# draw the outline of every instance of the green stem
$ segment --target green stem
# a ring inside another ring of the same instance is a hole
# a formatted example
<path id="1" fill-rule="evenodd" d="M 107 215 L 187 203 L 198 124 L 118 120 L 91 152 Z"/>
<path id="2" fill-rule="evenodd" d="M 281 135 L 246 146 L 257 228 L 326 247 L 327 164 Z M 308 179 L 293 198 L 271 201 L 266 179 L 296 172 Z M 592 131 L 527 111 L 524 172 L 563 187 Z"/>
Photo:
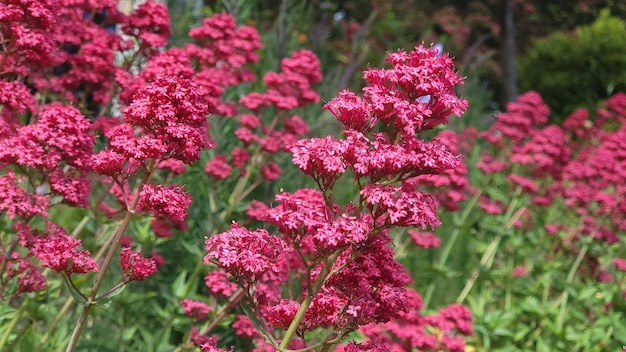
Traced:
<path id="1" fill-rule="evenodd" d="M 122 281 L 117 284 L 102 294 L 96 297 L 95 300 L 96 302 L 101 300 L 105 298 L 123 286 L 129 282 L 124 282 Z"/>
<path id="2" fill-rule="evenodd" d="M 253 153 L 250 158 L 250 162 L 247 167 L 244 177 L 240 178 L 234 188 L 228 200 L 228 207 L 222 212 L 220 217 L 221 223 L 224 223 L 227 219 L 233 212 L 237 204 L 239 203 L 241 194 L 244 192 L 244 189 L 250 179 L 252 172 L 256 167 L 256 162 L 259 157 L 261 152 L 259 147 Z"/>
<path id="3" fill-rule="evenodd" d="M 481 271 L 486 271 L 490 270 L 494 262 L 498 247 L 503 237 L 503 234 L 507 232 L 514 224 L 517 219 L 524 213 L 525 207 L 519 209 L 514 214 L 514 209 L 517 207 L 522 189 L 518 187 L 512 200 L 504 216 L 504 225 L 502 230 L 492 241 L 480 260 L 480 267 L 476 270 L 475 270 L 455 302 L 460 303 L 464 301 L 479 277 Z"/>
<path id="4" fill-rule="evenodd" d="M 437 269 L 443 269 L 456 242 L 461 230 L 465 228 L 465 223 L 471 212 L 477 203 L 483 191 L 482 188 L 475 192 L 473 196 L 468 203 L 460 217 L 455 223 L 455 227 L 450 237 L 447 242 L 443 252 L 437 263 Z M 423 310 L 427 309 L 433 294 L 437 282 L 433 280 L 428 287 L 423 302 Z"/>
<path id="5" fill-rule="evenodd" d="M 587 252 L 589 247 L 589 243 L 585 243 L 582 249 L 577 256 L 573 265 L 568 274 L 566 281 L 566 285 L 571 284 L 576 274 L 583 259 Z M 559 313 L 556 324 L 556 332 L 561 332 L 565 321 L 565 317 L 567 313 L 567 307 L 569 294 L 566 290 L 563 294 L 564 296 L 560 308 Z"/>
<path id="6" fill-rule="evenodd" d="M 25 298 L 9 324 L 5 332 L 0 340 L 0 351 L 5 351 L 4 347 L 6 344 L 11 334 L 15 328 L 23 313 L 29 301 L 29 298 Z"/>
<path id="7" fill-rule="evenodd" d="M 124 218 L 117 228 L 110 246 L 104 260 L 96 277 L 91 291 L 84 306 L 81 314 L 76 324 L 65 352 L 73 352 L 80 338 L 83 329 L 86 324 L 91 308 L 97 300 L 98 291 L 104 280 L 107 270 L 112 262 L 117 249 L 120 245 L 120 241 L 127 229 L 134 215 L 143 187 L 149 180 L 151 176 L 155 162 L 154 159 L 150 159 L 144 175 L 138 187 L 137 192 L 132 202 L 129 206 L 127 210 Z"/>
<path id="8" fill-rule="evenodd" d="M 74 300 L 72 296 L 69 296 L 62 308 L 57 314 L 54 319 L 44 336 L 42 338 L 35 351 L 36 352 L 40 351 L 43 346 L 45 346 L 45 342 L 46 342 L 50 335 L 56 328 L 61 319 L 64 317 L 71 306 Z"/>
<path id="9" fill-rule="evenodd" d="M 279 351 L 285 351 L 289 343 L 293 338 L 304 316 L 314 297 L 321 288 L 327 278 L 327 276 L 335 262 L 336 258 L 339 256 L 340 252 L 333 254 L 327 259 L 325 264 L 312 286 L 309 289 L 306 296 L 303 301 L 278 348 Z"/>
<path id="10" fill-rule="evenodd" d="M 72 237 L 76 238 L 84 228 L 88 222 L 89 222 L 90 218 L 89 216 L 85 216 L 77 226 L 76 226 L 71 235 Z"/>

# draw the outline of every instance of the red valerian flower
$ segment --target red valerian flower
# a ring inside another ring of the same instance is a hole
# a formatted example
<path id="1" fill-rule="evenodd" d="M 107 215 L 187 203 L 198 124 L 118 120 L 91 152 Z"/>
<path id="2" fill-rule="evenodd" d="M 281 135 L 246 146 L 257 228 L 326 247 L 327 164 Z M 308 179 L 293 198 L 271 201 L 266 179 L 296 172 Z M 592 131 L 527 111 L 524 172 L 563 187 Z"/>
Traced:
<path id="1" fill-rule="evenodd" d="M 37 238 L 33 238 L 29 253 L 35 256 L 40 262 L 42 266 L 50 268 L 55 271 L 69 275 L 73 273 L 82 274 L 92 271 L 96 272 L 99 271 L 94 259 L 89 256 L 89 251 L 85 250 L 80 251 L 75 249 L 81 245 L 81 241 L 72 237 L 60 227 L 53 224 L 49 223 L 48 233 L 43 237 Z"/>
<path id="2" fill-rule="evenodd" d="M 307 105 L 319 101 L 319 96 L 310 86 L 317 83 L 321 80 L 320 63 L 316 56 L 310 51 L 302 50 L 292 54 L 292 56 L 281 61 L 281 73 L 271 72 L 267 73 L 263 78 L 268 89 L 266 93 L 253 92 L 240 99 L 240 104 L 254 112 L 269 106 L 274 106 L 281 110 L 288 110 Z"/>
<path id="3" fill-rule="evenodd" d="M 266 164 L 262 166 L 261 167 L 261 174 L 263 178 L 269 181 L 273 181 L 278 179 L 282 173 L 282 169 L 275 162 L 271 161 Z"/>
<path id="4" fill-rule="evenodd" d="M 270 234 L 264 229 L 252 231 L 239 227 L 236 223 L 230 230 L 220 234 L 214 235 L 206 240 L 206 246 L 207 254 L 204 259 L 206 264 L 213 263 L 227 271 L 238 280 L 249 283 L 256 282 L 266 271 L 271 270 L 280 255 L 286 251 L 288 247 L 284 241 L 278 237 Z"/>
<path id="5" fill-rule="evenodd" d="M 339 95 L 323 106 L 324 108 L 330 111 L 339 121 L 343 123 L 346 129 L 352 129 L 360 132 L 367 133 L 373 128 L 376 121 L 372 115 L 371 110 L 371 106 L 358 95 L 348 90 L 344 90 L 339 93 Z"/>
<path id="6" fill-rule="evenodd" d="M 24 177 L 17 177 L 12 170 L 7 170 L 6 175 L 0 176 L 0 212 L 6 211 L 7 216 L 11 219 L 18 217 L 28 218 L 35 215 L 47 216 L 47 209 L 49 205 L 48 197 L 30 193 L 19 186 L 20 183 L 24 181 Z"/>
<path id="7" fill-rule="evenodd" d="M 537 128 L 539 128 L 547 123 L 549 114 L 549 107 L 543 101 L 537 92 L 531 91 L 519 96 L 516 102 L 507 103 L 507 111 L 499 114 L 494 124 L 488 131 L 480 135 L 492 144 L 501 145 L 504 138 L 508 138 L 515 143 L 519 143 L 529 136 L 532 136 Z"/>
<path id="8" fill-rule="evenodd" d="M 457 211 L 461 209 L 459 203 L 466 199 L 466 193 L 469 188 L 469 180 L 467 176 L 467 166 L 463 161 L 459 160 L 458 166 L 448 168 L 443 170 L 438 174 L 430 174 L 418 176 L 410 181 L 419 184 L 432 185 L 433 195 L 439 204 L 449 211 Z M 457 135 L 454 131 L 444 130 L 435 137 L 435 141 L 445 146 L 446 150 L 453 155 L 458 155 L 460 151 L 459 143 Z"/>
<path id="9" fill-rule="evenodd" d="M 235 322 L 233 322 L 232 326 L 235 330 L 235 334 L 240 337 L 250 339 L 257 338 L 261 338 L 262 336 L 248 316 L 244 315 L 237 315 Z"/>
<path id="10" fill-rule="evenodd" d="M 150 144 L 159 143 L 165 147 L 161 155 L 157 154 L 147 156 L 152 158 L 161 157 L 169 157 L 177 159 L 189 164 L 200 159 L 200 152 L 212 145 L 207 134 L 208 127 L 206 117 L 207 107 L 202 102 L 193 82 L 187 79 L 176 77 L 159 77 L 150 85 L 138 91 L 130 105 L 123 110 L 125 120 L 128 124 L 140 127 L 144 129 L 145 136 L 150 138 Z M 130 129 L 124 133 L 124 138 L 131 141 L 136 139 L 134 130 Z M 132 156 L 138 159 L 145 159 L 140 156 Z"/>
<path id="11" fill-rule="evenodd" d="M 622 271 L 626 271 L 626 259 L 620 258 L 614 258 L 612 262 L 615 267 L 619 270 Z"/>
<path id="12" fill-rule="evenodd" d="M 393 249 L 389 246 L 390 238 L 387 232 L 383 231 L 369 240 L 354 260 L 346 262 L 350 256 L 350 253 L 344 253 L 339 259 L 336 265 L 339 267 L 346 266 L 336 274 L 330 277 L 325 286 L 329 290 L 326 292 L 337 294 L 339 301 L 348 300 L 343 306 L 347 309 L 337 318 L 340 325 L 355 328 L 373 322 L 386 322 L 401 312 L 406 312 L 409 307 L 409 298 L 405 287 L 411 280 L 410 276 L 403 266 L 394 259 Z"/>
<path id="13" fill-rule="evenodd" d="M 420 45 L 408 53 L 401 51 L 390 54 L 386 61 L 392 64 L 392 69 L 370 69 L 364 72 L 364 77 L 369 84 L 364 89 L 365 99 L 371 104 L 373 115 L 395 134 L 400 134 L 404 136 L 414 136 L 417 132 L 430 129 L 442 123 L 447 123 L 449 115 L 461 116 L 467 108 L 467 101 L 459 99 L 455 92 L 455 87 L 463 82 L 460 76 L 455 72 L 452 59 L 446 54 L 439 56 L 437 50 Z"/>
<path id="14" fill-rule="evenodd" d="M 439 247 L 441 243 L 441 239 L 431 232 L 427 232 L 410 229 L 408 233 L 415 244 L 420 247 L 425 248 L 435 248 Z"/>
<path id="15" fill-rule="evenodd" d="M 514 277 L 527 277 L 529 274 L 528 268 L 526 266 L 520 265 L 518 266 L 516 266 L 511 272 L 511 276 Z"/>
<path id="16" fill-rule="evenodd" d="M 28 166 L 42 170 L 54 169 L 61 161 L 78 169 L 86 169 L 90 163 L 90 157 L 93 151 L 93 145 L 95 137 L 91 131 L 91 122 L 74 107 L 64 106 L 58 103 L 45 106 L 34 124 L 20 127 L 15 135 L 0 142 L 0 161 L 13 164 Z"/>
<path id="17" fill-rule="evenodd" d="M 157 272 L 156 262 L 152 259 L 146 258 L 140 253 L 134 253 L 130 247 L 122 247 L 120 253 L 120 263 L 123 274 L 122 282 L 127 283 L 133 281 L 141 281 Z"/>
<path id="18" fill-rule="evenodd" d="M 571 151 L 565 144 L 565 132 L 558 126 L 552 125 L 538 131 L 533 134 L 532 139 L 528 141 L 521 146 L 515 146 L 513 149 L 513 155 L 511 161 L 530 166 L 534 177 L 544 177 L 548 175 L 557 180 L 561 179 L 564 166 L 570 161 Z"/>
<path id="19" fill-rule="evenodd" d="M 167 40 L 172 34 L 170 26 L 170 17 L 167 8 L 164 4 L 149 0 L 140 5 L 128 18 L 126 23 L 122 29 L 126 35 L 135 36 L 142 41 L 141 45 L 143 50 L 150 49 L 154 49 L 158 47 L 167 45 Z"/>
<path id="20" fill-rule="evenodd" d="M 440 221 L 436 211 L 436 204 L 432 196 L 422 192 L 405 182 L 402 186 L 398 187 L 394 186 L 383 186 L 375 184 L 366 184 L 360 192 L 378 226 L 397 227 L 420 227 L 424 229 L 428 227 L 432 229 L 440 225 Z"/>
<path id="21" fill-rule="evenodd" d="M 209 175 L 216 180 L 220 180 L 228 178 L 232 172 L 232 167 L 227 163 L 227 159 L 226 155 L 220 154 L 217 155 L 208 162 L 205 167 L 205 172 Z"/>
<path id="22" fill-rule="evenodd" d="M 185 222 L 189 205 L 191 204 L 191 196 L 178 185 L 167 185 L 145 184 L 140 194 L 138 208 L 143 211 L 148 211 L 157 216 L 165 216 L 171 220 L 174 224 L 181 225 Z"/>
<path id="23" fill-rule="evenodd" d="M 262 45 L 258 32 L 255 28 L 247 26 L 240 26 L 237 30 L 235 18 L 228 14 L 222 13 L 204 19 L 202 25 L 189 31 L 189 36 L 199 42 L 201 46 L 196 48 L 198 57 L 203 65 L 214 67 L 218 61 L 223 61 L 234 67 L 239 67 L 247 63 L 257 62 L 259 58 L 255 51 L 260 49 Z"/>
<path id="24" fill-rule="evenodd" d="M 23 83 L 19 81 L 14 81 L 0 80 L 0 105 L 5 109 L 15 114 L 20 113 L 25 113 L 27 110 L 33 112 L 37 112 L 37 106 L 34 97 Z"/>
<path id="25" fill-rule="evenodd" d="M 186 315 L 190 317 L 195 321 L 200 321 L 206 318 L 208 314 L 211 309 L 206 303 L 189 299 L 185 299 L 180 302 Z"/>
<path id="26" fill-rule="evenodd" d="M 31 66 L 35 68 L 47 67 L 55 58 L 56 48 L 54 44 L 53 29 L 58 19 L 54 16 L 55 2 L 47 0 L 39 1 L 29 1 L 19 0 L 4 4 L 0 9 L 0 34 L 3 40 L 4 53 L 0 72 L 14 71 L 24 76 L 25 66 Z M 11 71 L 6 68 L 13 68 Z"/>
<path id="27" fill-rule="evenodd" d="M 205 277 L 205 284 L 211 293 L 218 296 L 229 297 L 237 290 L 237 284 L 229 280 L 233 277 L 233 276 L 224 271 L 215 270 L 215 271 L 209 271 Z"/>
<path id="28" fill-rule="evenodd" d="M 18 287 L 15 294 L 40 291 L 48 287 L 45 276 L 41 272 L 39 268 L 30 262 L 28 258 L 22 258 L 18 253 L 14 252 L 10 258 L 0 256 L 0 264 L 6 261 L 6 277 L 10 279 L 13 278 L 17 278 L 18 283 Z"/>

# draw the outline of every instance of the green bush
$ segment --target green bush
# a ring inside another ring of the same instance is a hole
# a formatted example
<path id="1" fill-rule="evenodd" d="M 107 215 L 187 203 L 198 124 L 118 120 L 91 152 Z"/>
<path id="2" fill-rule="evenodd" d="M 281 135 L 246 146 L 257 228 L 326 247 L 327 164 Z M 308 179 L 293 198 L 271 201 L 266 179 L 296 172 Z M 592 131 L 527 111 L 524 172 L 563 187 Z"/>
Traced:
<path id="1" fill-rule="evenodd" d="M 608 10 L 603 10 L 597 20 L 590 25 L 578 27 L 574 34 L 558 32 L 545 38 L 534 41 L 520 64 L 520 87 L 522 91 L 533 90 L 539 92 L 553 112 L 553 122 L 560 122 L 577 107 L 584 106 L 593 108 L 597 102 L 607 98 L 613 93 L 626 90 L 626 22 L 619 18 L 611 16 Z"/>

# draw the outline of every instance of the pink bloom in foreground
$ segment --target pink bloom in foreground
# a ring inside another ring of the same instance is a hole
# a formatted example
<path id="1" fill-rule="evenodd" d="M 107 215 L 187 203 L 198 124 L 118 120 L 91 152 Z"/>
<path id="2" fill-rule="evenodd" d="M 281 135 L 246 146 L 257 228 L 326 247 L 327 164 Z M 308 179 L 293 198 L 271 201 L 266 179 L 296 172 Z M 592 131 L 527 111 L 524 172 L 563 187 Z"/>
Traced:
<path id="1" fill-rule="evenodd" d="M 140 253 L 134 253 L 130 247 L 123 247 L 120 252 L 120 263 L 123 273 L 123 282 L 127 283 L 133 281 L 141 281 L 157 272 L 156 262 L 152 259 L 146 258 Z"/>
<path id="2" fill-rule="evenodd" d="M 124 119 L 128 124 L 143 128 L 148 138 L 154 143 L 157 142 L 165 146 L 160 155 L 156 154 L 148 157 L 172 157 L 189 164 L 200 159 L 200 152 L 212 145 L 207 134 L 207 124 L 205 115 L 208 108 L 203 104 L 194 83 L 184 78 L 159 77 L 150 85 L 138 91 L 130 105 L 123 109 Z M 135 140 L 134 130 L 127 134 L 126 139 Z M 139 159 L 145 158 L 135 157 Z"/>
<path id="3" fill-rule="evenodd" d="M 265 230 L 261 229 L 253 231 L 233 225 L 231 229 L 223 233 L 211 236 L 206 242 L 206 249 L 208 253 L 204 259 L 205 263 L 214 263 L 228 272 L 238 280 L 242 280 L 250 283 L 256 281 L 267 271 L 271 269 L 278 259 L 279 255 L 287 249 L 286 243 L 278 237 L 270 234 Z"/>
<path id="4" fill-rule="evenodd" d="M 35 238 L 30 248 L 30 253 L 36 257 L 40 262 L 42 266 L 50 268 L 55 271 L 65 273 L 67 276 L 73 273 L 82 274 L 92 271 L 99 271 L 94 259 L 90 257 L 88 250 L 76 250 L 81 245 L 81 241 L 72 237 L 61 228 L 55 225 L 51 225 L 51 233 L 42 238 Z"/>
<path id="5" fill-rule="evenodd" d="M 414 187 L 405 182 L 401 187 L 391 186 L 383 186 L 375 184 L 366 184 L 360 192 L 378 226 L 409 227 L 435 228 L 441 223 L 436 212 L 436 204 L 432 196 L 419 191 Z"/>
<path id="6" fill-rule="evenodd" d="M 166 216 L 176 224 L 183 224 L 187 215 L 187 211 L 191 201 L 191 197 L 178 185 L 165 185 L 145 184 L 140 194 L 140 198 L 138 208 L 144 211 L 150 211 L 156 216 Z"/>

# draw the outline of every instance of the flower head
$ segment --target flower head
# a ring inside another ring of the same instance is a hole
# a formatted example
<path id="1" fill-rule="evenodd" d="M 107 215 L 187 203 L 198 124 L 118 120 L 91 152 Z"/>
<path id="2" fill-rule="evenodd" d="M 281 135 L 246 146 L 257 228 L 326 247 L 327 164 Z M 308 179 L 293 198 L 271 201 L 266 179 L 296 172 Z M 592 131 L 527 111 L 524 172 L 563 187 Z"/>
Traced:
<path id="1" fill-rule="evenodd" d="M 276 236 L 272 236 L 266 231 L 262 229 L 252 231 L 234 225 L 231 229 L 223 233 L 212 236 L 206 240 L 206 246 L 207 254 L 204 259 L 206 263 L 212 262 L 224 269 L 237 279 L 249 283 L 254 282 L 260 278 L 265 272 L 272 269 L 278 258 L 287 248 L 286 243 Z"/>
<path id="2" fill-rule="evenodd" d="M 171 220 L 175 224 L 183 226 L 187 213 L 188 208 L 191 202 L 191 197 L 179 185 L 167 185 L 145 184 L 140 194 L 140 199 L 138 204 L 138 208 L 144 211 L 148 211 L 152 213 L 156 216 L 165 216 Z"/>
<path id="3" fill-rule="evenodd" d="M 55 271 L 65 273 L 67 276 L 73 273 L 82 274 L 92 271 L 99 271 L 94 259 L 90 257 L 89 251 L 75 249 L 81 245 L 81 241 L 72 237 L 68 234 L 61 227 L 51 224 L 48 232 L 44 237 L 34 238 L 30 248 L 30 253 L 36 257 L 40 262 L 42 266 L 50 268 Z"/>
<path id="4" fill-rule="evenodd" d="M 120 252 L 120 264 L 122 268 L 123 276 L 122 281 L 126 283 L 133 281 L 141 281 L 157 272 L 156 262 L 152 259 L 146 258 L 140 253 L 134 253 L 130 247 L 123 247 Z"/>

